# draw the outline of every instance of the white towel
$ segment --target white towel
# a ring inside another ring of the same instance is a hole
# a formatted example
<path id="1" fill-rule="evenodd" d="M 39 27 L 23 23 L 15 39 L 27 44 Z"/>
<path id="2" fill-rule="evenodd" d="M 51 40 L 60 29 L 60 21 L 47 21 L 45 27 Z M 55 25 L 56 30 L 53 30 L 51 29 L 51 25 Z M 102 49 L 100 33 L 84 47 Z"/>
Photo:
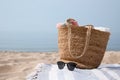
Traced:
<path id="1" fill-rule="evenodd" d="M 57 65 L 55 64 L 45 64 L 41 63 L 43 64 L 38 64 L 36 68 L 35 67 L 35 72 L 31 73 L 33 74 L 28 75 L 26 79 L 29 80 L 120 80 L 120 64 L 110 64 L 106 65 L 108 64 L 104 65 L 106 64 L 100 66 L 99 68 L 95 69 L 77 69 L 77 68 L 73 71 L 69 71 L 65 65 L 64 69 L 60 70 L 59 70 Z"/>
<path id="2" fill-rule="evenodd" d="M 94 27 L 94 29 L 107 32 L 110 32 L 110 28 L 104 27 Z"/>

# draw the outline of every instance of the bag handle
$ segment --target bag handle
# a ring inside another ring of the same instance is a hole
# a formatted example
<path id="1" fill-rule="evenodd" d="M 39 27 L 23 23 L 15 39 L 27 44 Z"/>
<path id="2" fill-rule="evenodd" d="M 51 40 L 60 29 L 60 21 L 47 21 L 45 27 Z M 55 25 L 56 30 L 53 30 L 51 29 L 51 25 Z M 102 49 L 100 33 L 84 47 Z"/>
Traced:
<path id="1" fill-rule="evenodd" d="M 88 47 L 90 39 L 91 31 L 91 30 L 93 27 L 93 25 L 87 25 L 85 26 L 89 29 L 87 29 L 86 37 L 85 46 L 81 55 L 79 56 L 74 56 L 71 52 L 71 33 L 72 35 L 71 31 L 71 27 L 69 25 L 68 28 L 68 47 L 70 55 L 74 58 L 78 58 L 82 57 L 85 53 Z"/>

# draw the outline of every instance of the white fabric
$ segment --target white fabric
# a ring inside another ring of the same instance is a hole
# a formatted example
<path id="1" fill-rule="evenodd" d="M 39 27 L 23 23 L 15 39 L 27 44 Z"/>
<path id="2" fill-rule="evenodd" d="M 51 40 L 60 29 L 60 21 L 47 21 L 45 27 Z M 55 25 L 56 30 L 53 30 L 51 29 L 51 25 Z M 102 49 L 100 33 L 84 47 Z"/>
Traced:
<path id="1" fill-rule="evenodd" d="M 93 28 L 101 31 L 109 32 L 111 30 L 109 28 L 105 27 L 95 27 Z"/>
<path id="2" fill-rule="evenodd" d="M 43 64 L 37 64 L 39 65 L 35 68 L 35 72 L 34 72 L 31 74 L 27 76 L 26 80 L 120 80 L 120 64 L 105 64 L 100 66 L 99 68 L 95 69 L 77 69 L 76 67 L 74 71 L 69 71 L 65 65 L 64 69 L 60 70 L 59 70 L 57 65 L 55 64 L 47 64 L 41 63 Z"/>

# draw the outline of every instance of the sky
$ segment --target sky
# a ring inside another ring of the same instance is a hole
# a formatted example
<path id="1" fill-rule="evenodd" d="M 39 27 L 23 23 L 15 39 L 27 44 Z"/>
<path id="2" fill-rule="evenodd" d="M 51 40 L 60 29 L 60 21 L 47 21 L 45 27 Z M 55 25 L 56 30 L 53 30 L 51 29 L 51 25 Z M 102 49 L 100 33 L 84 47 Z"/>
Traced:
<path id="1" fill-rule="evenodd" d="M 56 26 L 57 23 L 62 22 L 64 23 L 67 18 L 72 18 L 76 19 L 79 23 L 79 25 L 93 24 L 95 26 L 99 26 L 111 28 L 110 29 L 111 34 L 109 43 L 112 47 L 113 43 L 117 48 L 120 44 L 120 40 L 119 36 L 120 32 L 120 26 L 119 28 L 120 22 L 120 0 L 0 0 L 0 41 L 1 39 L 0 44 L 4 44 L 4 40 L 15 39 L 17 38 L 14 36 L 19 36 L 23 35 L 24 37 L 26 39 L 25 37 L 29 36 L 33 36 L 38 35 L 42 37 L 47 36 L 52 37 L 57 35 L 57 31 Z M 36 39 L 37 39 L 36 37 L 32 37 Z M 19 37 L 19 38 L 23 38 L 23 37 Z M 23 40 L 25 40 L 24 39 L 20 39 Z"/>

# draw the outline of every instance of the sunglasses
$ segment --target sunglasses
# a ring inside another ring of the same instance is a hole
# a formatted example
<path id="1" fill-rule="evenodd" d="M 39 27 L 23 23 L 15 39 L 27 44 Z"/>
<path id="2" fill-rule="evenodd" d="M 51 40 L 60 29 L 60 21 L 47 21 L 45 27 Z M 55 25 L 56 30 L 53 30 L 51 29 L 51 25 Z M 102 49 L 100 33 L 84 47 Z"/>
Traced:
<path id="1" fill-rule="evenodd" d="M 75 69 L 77 64 L 72 62 L 67 63 L 61 62 L 63 61 L 58 61 L 57 64 L 59 69 L 63 69 L 65 65 L 66 64 L 67 64 L 67 68 L 71 71 L 73 71 Z"/>

